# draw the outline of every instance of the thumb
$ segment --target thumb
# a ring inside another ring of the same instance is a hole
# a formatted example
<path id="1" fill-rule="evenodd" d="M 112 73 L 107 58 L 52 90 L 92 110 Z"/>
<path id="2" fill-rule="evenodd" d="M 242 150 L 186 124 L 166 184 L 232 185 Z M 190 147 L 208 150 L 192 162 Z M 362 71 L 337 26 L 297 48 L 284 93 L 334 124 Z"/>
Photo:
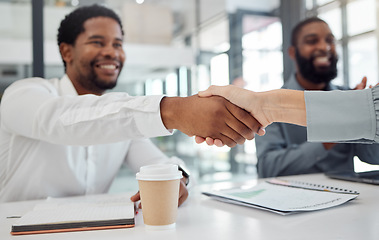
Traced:
<path id="1" fill-rule="evenodd" d="M 224 86 L 219 86 L 211 85 L 208 89 L 204 91 L 201 91 L 197 94 L 201 97 L 209 97 L 215 95 L 222 96 L 226 97 L 223 94 L 224 91 L 223 90 Z"/>
<path id="2" fill-rule="evenodd" d="M 140 199 L 140 192 L 138 191 L 135 195 L 131 196 L 130 200 L 133 202 L 139 201 Z"/>
<path id="3" fill-rule="evenodd" d="M 229 94 L 228 95 L 228 90 L 230 90 L 234 87 L 232 85 L 222 86 L 217 86 L 213 85 L 208 88 L 208 89 L 204 91 L 201 91 L 197 94 L 201 97 L 209 97 L 215 95 L 225 97 L 227 98 Z"/>
<path id="4" fill-rule="evenodd" d="M 213 95 L 212 90 L 210 88 L 212 87 L 207 88 L 209 89 L 203 91 L 199 91 L 198 94 L 200 97 L 209 97 Z"/>

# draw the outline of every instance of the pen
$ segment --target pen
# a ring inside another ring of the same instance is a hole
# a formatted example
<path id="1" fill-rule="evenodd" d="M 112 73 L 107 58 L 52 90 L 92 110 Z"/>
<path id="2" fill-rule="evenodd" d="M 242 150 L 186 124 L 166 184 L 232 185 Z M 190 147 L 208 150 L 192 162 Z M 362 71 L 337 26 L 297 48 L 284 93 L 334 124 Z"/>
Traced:
<path id="1" fill-rule="evenodd" d="M 137 215 L 139 211 L 138 202 L 134 202 L 134 205 L 135 215 Z"/>

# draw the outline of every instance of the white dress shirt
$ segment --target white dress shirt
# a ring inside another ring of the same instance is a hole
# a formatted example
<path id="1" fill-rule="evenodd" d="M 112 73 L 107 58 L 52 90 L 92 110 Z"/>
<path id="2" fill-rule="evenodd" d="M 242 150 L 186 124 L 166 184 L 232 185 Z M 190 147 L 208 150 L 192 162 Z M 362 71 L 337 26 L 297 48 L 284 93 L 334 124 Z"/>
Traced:
<path id="1" fill-rule="evenodd" d="M 125 163 L 134 171 L 138 171 L 140 166 L 153 163 L 170 161 L 161 151 L 146 138 L 172 134 L 163 125 L 160 114 L 160 101 L 163 96 L 150 96 L 132 97 L 125 93 L 108 93 L 101 96 L 91 95 L 78 95 L 69 78 L 65 75 L 62 79 L 51 79 L 31 78 L 18 81 L 9 86 L 4 93 L 1 104 L 0 113 L 1 126 L 0 133 L 0 202 L 44 198 L 49 196 L 54 197 L 89 194 L 103 193 L 107 191 L 121 166 Z"/>

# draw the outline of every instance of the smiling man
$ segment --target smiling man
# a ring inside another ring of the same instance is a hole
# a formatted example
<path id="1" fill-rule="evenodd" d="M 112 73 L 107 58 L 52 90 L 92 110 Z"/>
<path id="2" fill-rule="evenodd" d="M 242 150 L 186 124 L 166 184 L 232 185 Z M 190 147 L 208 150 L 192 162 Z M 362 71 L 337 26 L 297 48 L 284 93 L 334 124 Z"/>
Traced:
<path id="1" fill-rule="evenodd" d="M 0 202 L 101 193 L 106 193 L 122 165 L 126 164 L 136 173 L 142 165 L 166 162 L 180 165 L 184 163 L 180 159 L 167 157 L 146 138 L 171 134 L 171 129 L 178 129 L 189 135 L 210 136 L 221 137 L 232 146 L 247 139 L 252 139 L 259 126 L 256 120 L 243 110 L 220 97 L 206 99 L 195 96 L 181 98 L 158 96 L 147 96 L 133 97 L 123 92 L 106 93 L 115 86 L 125 60 L 123 45 L 124 35 L 119 17 L 111 10 L 105 7 L 94 5 L 79 8 L 66 16 L 62 21 L 58 31 L 58 43 L 66 74 L 60 79 L 52 79 L 30 78 L 17 81 L 7 88 L 3 96 L 0 109 Z M 187 179 L 183 178 L 180 190 L 179 205 L 183 203 L 189 194 L 186 188 Z M 138 193 L 131 199 L 135 201 L 139 199 Z M 189 176 L 183 169 L 183 176 Z"/>
<path id="2" fill-rule="evenodd" d="M 255 139 L 256 143 L 258 162 L 257 166 L 259 177 L 272 177 L 297 174 L 315 173 L 339 170 L 343 170 L 354 171 L 353 157 L 357 156 L 363 161 L 368 162 L 372 162 L 379 153 L 379 145 L 355 144 L 317 143 L 311 142 L 307 142 L 307 131 L 305 127 L 284 123 L 273 123 L 266 128 L 266 135 Z M 327 91 L 347 88 L 334 85 L 330 83 L 337 75 L 337 65 L 338 57 L 336 51 L 335 38 L 327 23 L 318 18 L 309 18 L 296 25 L 292 32 L 291 45 L 288 51 L 290 57 L 295 61 L 296 69 L 296 73 L 291 76 L 282 88 L 300 90 L 314 90 Z M 365 88 L 366 82 L 366 78 L 355 88 L 360 89 Z"/>
<path id="3" fill-rule="evenodd" d="M 125 54 L 123 50 L 123 34 L 121 28 L 114 19 L 107 17 L 91 18 L 84 22 L 83 27 L 86 30 L 77 36 L 75 42 L 66 41 L 64 29 L 58 36 L 58 42 L 61 54 L 66 66 L 66 73 L 69 77 L 79 95 L 88 94 L 93 94 L 100 95 L 104 94 L 106 90 L 114 88 L 117 83 L 117 79 L 122 69 L 125 58 Z"/>

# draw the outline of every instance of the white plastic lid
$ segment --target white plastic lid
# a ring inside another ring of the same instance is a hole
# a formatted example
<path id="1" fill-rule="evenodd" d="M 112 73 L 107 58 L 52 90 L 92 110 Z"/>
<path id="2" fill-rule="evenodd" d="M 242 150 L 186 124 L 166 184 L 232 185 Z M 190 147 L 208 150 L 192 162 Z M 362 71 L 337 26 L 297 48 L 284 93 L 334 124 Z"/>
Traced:
<path id="1" fill-rule="evenodd" d="M 139 172 L 136 175 L 136 179 L 139 180 L 159 181 L 162 180 L 171 180 L 178 179 L 182 178 L 182 172 L 178 170 L 178 166 L 173 164 L 155 164 L 153 165 L 149 165 L 141 167 Z"/>

